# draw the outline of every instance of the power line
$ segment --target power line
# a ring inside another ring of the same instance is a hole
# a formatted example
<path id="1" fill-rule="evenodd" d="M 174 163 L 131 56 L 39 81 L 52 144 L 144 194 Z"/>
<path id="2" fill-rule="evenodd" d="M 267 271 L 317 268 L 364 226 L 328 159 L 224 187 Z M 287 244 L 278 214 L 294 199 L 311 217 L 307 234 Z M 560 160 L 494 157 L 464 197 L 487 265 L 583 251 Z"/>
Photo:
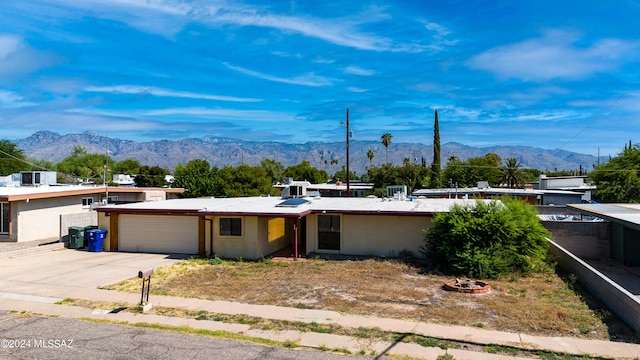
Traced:
<path id="1" fill-rule="evenodd" d="M 555 149 L 557 150 L 561 149 L 566 145 L 574 140 L 584 132 L 588 128 L 594 123 L 602 117 L 617 103 L 633 89 L 640 81 L 640 76 L 633 83 L 612 102 L 603 110 L 598 114 L 589 122 L 575 135 L 560 146 Z"/>

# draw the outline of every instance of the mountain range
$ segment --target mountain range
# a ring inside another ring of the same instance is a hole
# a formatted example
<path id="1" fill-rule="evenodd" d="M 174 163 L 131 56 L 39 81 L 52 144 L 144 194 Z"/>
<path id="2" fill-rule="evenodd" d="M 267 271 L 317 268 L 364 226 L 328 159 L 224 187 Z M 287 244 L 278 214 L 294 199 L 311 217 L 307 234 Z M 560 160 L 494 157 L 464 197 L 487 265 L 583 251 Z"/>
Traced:
<path id="1" fill-rule="evenodd" d="M 141 164 L 151 166 L 158 165 L 172 171 L 178 163 L 185 164 L 192 159 L 205 159 L 213 166 L 220 167 L 227 165 L 236 166 L 243 163 L 250 165 L 259 165 L 261 160 L 268 158 L 282 163 L 285 167 L 298 164 L 305 160 L 309 161 L 313 167 L 325 170 L 331 174 L 345 166 L 346 147 L 344 142 L 309 142 L 302 144 L 291 144 L 278 142 L 246 141 L 237 139 L 209 137 L 142 142 L 106 137 L 89 131 L 78 134 L 61 134 L 48 131 L 38 131 L 27 138 L 14 141 L 16 145 L 30 158 L 47 160 L 57 162 L 70 155 L 76 146 L 83 147 L 89 153 L 109 153 L 110 157 L 118 161 L 130 158 L 138 160 Z M 444 167 L 449 157 L 455 156 L 463 160 L 474 157 L 480 157 L 490 153 L 495 153 L 503 159 L 515 157 L 527 168 L 535 168 L 543 171 L 568 170 L 576 171 L 581 167 L 589 171 L 597 161 L 597 157 L 563 150 L 551 150 L 527 146 L 510 146 L 472 147 L 457 143 L 441 144 L 441 158 Z M 386 149 L 381 142 L 352 140 L 349 143 L 350 169 L 359 174 L 364 173 L 368 165 L 380 165 L 386 163 Z M 395 165 L 402 165 L 405 158 L 418 164 L 422 163 L 422 158 L 429 166 L 433 160 L 433 145 L 428 145 L 413 143 L 392 143 L 388 148 L 388 160 Z M 367 156 L 368 150 L 373 150 L 375 154 L 371 164 Z"/>

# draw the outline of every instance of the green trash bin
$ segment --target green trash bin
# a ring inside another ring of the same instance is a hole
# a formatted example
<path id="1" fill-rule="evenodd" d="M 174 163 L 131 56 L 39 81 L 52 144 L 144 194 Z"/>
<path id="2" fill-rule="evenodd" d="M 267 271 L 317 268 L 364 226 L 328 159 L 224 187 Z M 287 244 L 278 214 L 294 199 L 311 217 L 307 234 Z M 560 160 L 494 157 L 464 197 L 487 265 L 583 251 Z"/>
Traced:
<path id="1" fill-rule="evenodd" d="M 85 231 L 85 227 L 73 226 L 68 228 L 69 235 L 69 239 L 68 248 L 73 249 L 79 249 L 84 247 Z"/>

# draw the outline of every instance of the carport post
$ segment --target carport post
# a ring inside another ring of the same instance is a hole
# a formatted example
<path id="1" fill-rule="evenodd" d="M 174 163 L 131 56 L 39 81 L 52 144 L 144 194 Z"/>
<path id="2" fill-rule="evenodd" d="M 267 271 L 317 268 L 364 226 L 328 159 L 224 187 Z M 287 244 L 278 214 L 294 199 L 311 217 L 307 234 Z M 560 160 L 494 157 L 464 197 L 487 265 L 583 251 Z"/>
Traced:
<path id="1" fill-rule="evenodd" d="M 298 255 L 298 239 L 297 222 L 297 218 L 293 225 L 294 229 L 294 261 L 297 261 Z"/>

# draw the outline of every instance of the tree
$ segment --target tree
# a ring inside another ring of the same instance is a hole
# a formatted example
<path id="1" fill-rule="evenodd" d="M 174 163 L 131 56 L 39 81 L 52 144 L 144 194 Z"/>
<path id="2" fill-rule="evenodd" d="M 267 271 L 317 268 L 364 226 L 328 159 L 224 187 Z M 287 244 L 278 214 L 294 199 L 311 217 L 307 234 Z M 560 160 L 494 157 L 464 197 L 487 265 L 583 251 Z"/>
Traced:
<path id="1" fill-rule="evenodd" d="M 630 144 L 628 148 L 626 145 L 624 150 L 605 164 L 601 165 L 596 165 L 593 171 L 589 173 L 590 179 L 596 184 L 596 190 L 594 194 L 594 198 L 601 202 L 636 203 L 640 202 L 640 146 Z"/>
<path id="2" fill-rule="evenodd" d="M 370 164 L 369 163 L 370 168 L 372 166 L 372 162 L 374 158 L 375 154 L 374 150 L 370 149 L 367 152 L 367 159 L 368 157 Z"/>
<path id="3" fill-rule="evenodd" d="M 336 171 L 332 177 L 335 180 L 346 181 L 347 176 L 346 167 L 344 166 L 343 165 L 341 170 Z M 350 171 L 350 179 L 351 181 L 355 180 L 359 180 L 356 172 L 352 171 Z"/>
<path id="4" fill-rule="evenodd" d="M 390 145 L 392 141 L 393 136 L 389 133 L 384 133 L 381 137 L 381 141 L 384 147 L 385 147 L 386 155 L 386 162 L 389 163 L 388 156 L 388 148 Z"/>
<path id="5" fill-rule="evenodd" d="M 434 156 L 432 165 L 431 178 L 431 188 L 438 188 L 442 187 L 441 163 L 440 146 L 440 141 L 439 126 L 438 115 L 437 110 L 435 110 L 434 121 L 434 141 L 433 148 Z"/>
<path id="6" fill-rule="evenodd" d="M 91 154 L 87 153 L 86 149 L 80 146 L 75 146 L 71 154 L 63 159 L 55 165 L 55 170 L 63 174 L 69 175 L 77 178 L 81 178 L 85 181 L 101 184 L 105 181 L 104 177 L 107 163 L 116 163 L 110 156 L 108 159 L 106 154 Z"/>
<path id="7" fill-rule="evenodd" d="M 142 166 L 139 161 L 131 158 L 127 158 L 127 159 L 117 162 L 112 165 L 111 166 L 114 172 L 124 174 L 135 175 L 139 173 Z"/>
<path id="8" fill-rule="evenodd" d="M 21 149 L 18 148 L 16 144 L 8 140 L 0 140 L 0 176 L 5 176 L 25 170 L 29 169 L 26 161 L 26 157 Z"/>
<path id="9" fill-rule="evenodd" d="M 520 169 L 522 165 L 517 158 L 512 157 L 505 160 L 504 166 L 502 169 L 502 184 L 506 184 L 510 188 L 515 188 L 523 185 L 524 183 L 521 171 Z"/>
<path id="10" fill-rule="evenodd" d="M 167 185 L 165 178 L 169 174 L 168 170 L 156 165 L 151 167 L 146 165 L 140 167 L 139 172 L 136 176 L 134 180 L 136 187 L 162 187 Z"/>
<path id="11" fill-rule="evenodd" d="M 398 167 L 388 163 L 378 167 L 374 166 L 368 169 L 367 176 L 368 181 L 373 182 L 374 186 L 373 194 L 379 197 L 386 197 L 386 187 L 392 185 L 406 185 L 409 193 L 417 188 L 421 188 L 425 182 L 429 177 L 429 169 L 419 165 L 406 161 L 402 167 Z"/>
<path id="12" fill-rule="evenodd" d="M 250 166 L 246 164 L 242 164 L 236 167 L 226 166 L 220 170 L 218 175 L 219 179 L 219 191 L 226 197 L 258 196 L 267 194 L 274 195 L 278 195 L 278 190 L 274 188 L 270 177 L 267 175 L 267 171 L 261 166 Z"/>
<path id="13" fill-rule="evenodd" d="M 271 178 L 271 182 L 274 184 L 278 182 L 282 182 L 284 179 L 284 168 L 282 164 L 272 159 L 263 159 L 261 162 L 261 167 L 265 170 L 268 177 Z M 326 159 L 325 162 L 326 164 Z"/>
<path id="14" fill-rule="evenodd" d="M 545 271 L 549 268 L 545 263 L 547 258 L 549 231 L 544 228 L 537 217 L 535 207 L 515 199 L 503 199 L 502 202 L 497 201 L 485 202 L 479 199 L 473 207 L 466 205 L 455 205 L 446 213 L 438 213 L 433 220 L 434 226 L 426 231 L 421 252 L 440 266 L 445 273 L 456 276 L 461 275 L 477 278 L 495 278 L 512 274 L 526 274 Z"/>
<path id="15" fill-rule="evenodd" d="M 209 165 L 208 161 L 201 159 L 195 159 L 188 162 L 186 165 L 178 164 L 174 172 L 174 186 L 183 188 L 187 191 L 179 196 L 188 198 L 211 196 L 219 196 L 223 195 L 222 191 L 218 188 L 218 169 Z"/>
<path id="16" fill-rule="evenodd" d="M 470 158 L 463 162 L 455 156 L 450 157 L 444 172 L 444 176 L 445 180 L 457 183 L 459 187 L 466 187 L 477 186 L 479 181 L 487 181 L 490 186 L 496 186 L 501 183 L 502 173 L 500 168 L 501 160 L 497 154 L 492 153 L 488 153 L 483 157 Z"/>
<path id="17" fill-rule="evenodd" d="M 295 180 L 306 180 L 312 183 L 326 183 L 329 178 L 327 172 L 323 170 L 319 170 L 311 166 L 310 162 L 305 160 L 300 163 L 300 164 L 288 167 L 285 171 L 284 176 L 293 178 Z"/>

